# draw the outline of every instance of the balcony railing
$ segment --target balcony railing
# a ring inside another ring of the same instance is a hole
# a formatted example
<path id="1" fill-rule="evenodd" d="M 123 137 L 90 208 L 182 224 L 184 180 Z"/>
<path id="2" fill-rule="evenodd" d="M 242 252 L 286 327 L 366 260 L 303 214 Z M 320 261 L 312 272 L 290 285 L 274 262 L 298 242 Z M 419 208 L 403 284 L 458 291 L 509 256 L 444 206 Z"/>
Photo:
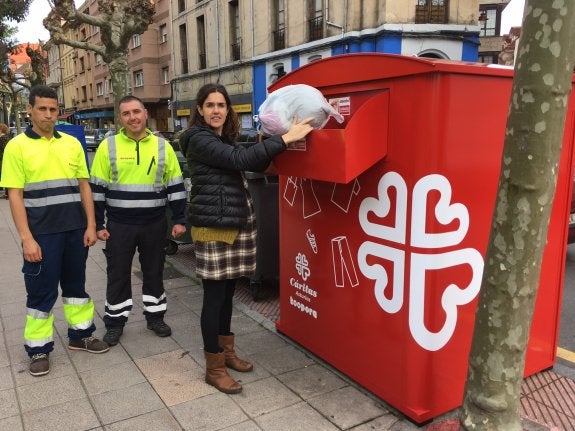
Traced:
<path id="1" fill-rule="evenodd" d="M 416 11 L 415 22 L 416 24 L 427 23 L 447 23 L 447 4 L 433 4 L 430 0 L 424 5 L 416 5 Z"/>
<path id="2" fill-rule="evenodd" d="M 308 20 L 308 24 L 309 40 L 310 41 L 318 40 L 323 38 L 323 16 L 319 16 Z"/>
<path id="3" fill-rule="evenodd" d="M 283 28 L 276 30 L 273 33 L 274 46 L 274 50 L 280 50 L 285 48 L 285 30 L 286 29 Z"/>
<path id="4" fill-rule="evenodd" d="M 239 42 L 236 43 L 232 44 L 231 45 L 231 49 L 232 61 L 235 61 L 240 60 L 241 56 L 241 46 Z"/>

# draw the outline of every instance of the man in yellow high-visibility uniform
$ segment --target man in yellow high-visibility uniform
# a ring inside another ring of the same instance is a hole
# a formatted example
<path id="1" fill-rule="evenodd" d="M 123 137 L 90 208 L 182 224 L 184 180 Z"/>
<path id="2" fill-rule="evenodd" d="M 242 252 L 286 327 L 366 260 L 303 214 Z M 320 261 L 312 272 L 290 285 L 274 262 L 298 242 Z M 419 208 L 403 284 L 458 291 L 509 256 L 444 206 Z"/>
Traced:
<path id="1" fill-rule="evenodd" d="M 57 93 L 49 86 L 39 85 L 30 89 L 28 109 L 32 124 L 24 132 L 10 140 L 5 148 L 0 185 L 7 189 L 13 219 L 22 244 L 24 263 L 22 268 L 27 292 L 27 315 L 24 333 L 25 347 L 31 359 L 29 370 L 33 376 L 46 375 L 50 369 L 48 354 L 53 350 L 53 316 L 52 309 L 58 296 L 58 285 L 62 288 L 63 311 L 68 324 L 69 349 L 87 351 L 93 353 L 103 353 L 109 350 L 108 345 L 92 336 L 95 326 L 93 321 L 94 304 L 85 290 L 85 272 L 88 250 L 97 240 L 93 203 L 84 151 L 78 139 L 54 129 L 58 114 Z"/>
<path id="2" fill-rule="evenodd" d="M 99 146 L 92 164 L 90 181 L 94 197 L 98 239 L 106 241 L 107 272 L 108 276 L 104 320 L 107 331 L 102 340 L 112 346 L 118 343 L 133 305 L 131 286 L 132 260 L 137 248 L 143 276 L 142 292 L 143 310 L 148 328 L 161 337 L 171 336 L 171 329 L 164 321 L 167 305 L 163 282 L 163 274 L 167 225 L 166 210 L 168 205 L 171 211 L 173 226 L 170 232 L 175 239 L 186 231 L 185 222 L 186 192 L 177 156 L 169 143 L 155 135 L 146 127 L 148 114 L 141 100 L 134 96 L 125 96 L 118 103 L 119 116 L 122 126 L 118 134 L 105 138 Z"/>

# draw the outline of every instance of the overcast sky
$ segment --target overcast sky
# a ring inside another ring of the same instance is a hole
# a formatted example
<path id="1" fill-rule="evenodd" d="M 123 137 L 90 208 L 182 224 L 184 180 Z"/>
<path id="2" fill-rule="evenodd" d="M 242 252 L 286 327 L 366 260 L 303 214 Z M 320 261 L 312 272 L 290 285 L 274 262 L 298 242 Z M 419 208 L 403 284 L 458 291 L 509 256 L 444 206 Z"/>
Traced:
<path id="1" fill-rule="evenodd" d="M 42 21 L 48 14 L 51 8 L 46 0 L 34 0 L 25 22 L 18 24 L 18 31 L 16 38 L 19 42 L 24 43 L 26 42 L 37 43 L 39 39 L 46 41 L 49 37 L 48 31 L 43 26 Z M 510 26 L 521 26 L 524 0 L 512 0 L 503 12 L 501 34 L 508 34 Z M 77 6 L 82 4 L 85 0 L 74 0 Z"/>

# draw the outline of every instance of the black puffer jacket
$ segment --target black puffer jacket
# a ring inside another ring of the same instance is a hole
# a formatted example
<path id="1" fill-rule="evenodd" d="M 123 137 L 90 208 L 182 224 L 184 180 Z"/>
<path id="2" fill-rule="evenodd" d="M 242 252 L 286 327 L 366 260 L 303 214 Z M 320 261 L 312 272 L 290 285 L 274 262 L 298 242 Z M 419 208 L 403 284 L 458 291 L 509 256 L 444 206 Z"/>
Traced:
<path id="1" fill-rule="evenodd" d="M 225 142 L 211 128 L 193 126 L 180 137 L 180 146 L 187 159 L 191 175 L 191 198 L 188 216 L 191 225 L 199 227 L 241 227 L 245 225 L 248 215 L 247 199 L 241 171 L 252 171 L 259 172 L 265 170 L 276 155 L 284 151 L 286 147 L 281 137 L 275 136 L 246 148 L 242 146 Z"/>

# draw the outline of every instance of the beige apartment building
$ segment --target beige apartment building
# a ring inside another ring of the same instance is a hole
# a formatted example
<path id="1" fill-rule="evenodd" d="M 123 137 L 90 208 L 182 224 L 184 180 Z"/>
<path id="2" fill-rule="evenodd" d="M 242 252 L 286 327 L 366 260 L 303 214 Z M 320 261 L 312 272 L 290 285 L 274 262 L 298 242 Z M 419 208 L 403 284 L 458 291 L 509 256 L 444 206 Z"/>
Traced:
<path id="1" fill-rule="evenodd" d="M 504 45 L 504 35 L 501 34 L 502 13 L 505 8 L 510 2 L 510 0 L 479 0 L 479 19 L 480 32 L 479 34 L 481 43 L 479 48 L 478 57 L 478 62 L 499 64 L 499 57 Z"/>
<path id="2" fill-rule="evenodd" d="M 366 52 L 376 52 L 469 61 L 494 61 L 502 46 L 499 32 L 502 12 L 509 0 L 311 0 L 157 0 L 154 21 L 145 33 L 132 37 L 128 56 L 130 92 L 143 99 L 150 114 L 149 127 L 156 130 L 177 130 L 188 126 L 197 90 L 206 82 L 219 82 L 226 85 L 244 128 L 254 127 L 253 116 L 266 97 L 268 86 L 282 75 L 315 60 L 339 54 Z M 113 122 L 113 97 L 109 72 L 99 55 L 92 52 L 60 45 L 60 77 L 63 105 L 63 117 L 91 128 L 112 126 Z M 100 40 L 99 28 L 83 24 L 78 30 L 68 30 L 74 38 L 98 44 Z M 98 0 L 87 0 L 79 9 L 90 14 L 97 14 Z M 56 86 L 58 78 L 50 84 Z"/>
<path id="3" fill-rule="evenodd" d="M 219 82 L 226 85 L 244 127 L 252 127 L 252 116 L 257 113 L 257 107 L 265 100 L 267 88 L 274 80 L 286 73 L 312 61 L 334 55 L 361 52 L 377 52 L 470 61 L 477 61 L 479 42 L 479 0 L 283 0 L 251 1 L 243 0 L 171 0 L 174 55 L 173 106 L 175 110 L 176 127 L 186 127 L 198 88 L 206 82 Z"/>
<path id="4" fill-rule="evenodd" d="M 148 126 L 154 130 L 168 130 L 170 117 L 169 102 L 172 92 L 171 88 L 172 72 L 170 7 L 169 0 L 157 0 L 154 18 L 147 31 L 142 34 L 133 36 L 130 42 L 128 57 L 130 93 L 142 99 L 150 115 Z M 56 87 L 60 83 L 63 103 L 61 118 L 76 123 L 82 124 L 88 129 L 113 127 L 114 121 L 114 109 L 113 90 L 108 66 L 103 62 L 101 56 L 91 51 L 59 45 L 60 65 L 50 66 L 50 84 Z M 79 29 L 65 29 L 73 39 L 85 41 L 96 45 L 101 44 L 99 27 L 83 24 Z M 88 0 L 78 8 L 82 12 L 92 15 L 98 14 L 98 0 Z M 56 77 L 58 69 L 61 74 L 59 81 Z"/>

